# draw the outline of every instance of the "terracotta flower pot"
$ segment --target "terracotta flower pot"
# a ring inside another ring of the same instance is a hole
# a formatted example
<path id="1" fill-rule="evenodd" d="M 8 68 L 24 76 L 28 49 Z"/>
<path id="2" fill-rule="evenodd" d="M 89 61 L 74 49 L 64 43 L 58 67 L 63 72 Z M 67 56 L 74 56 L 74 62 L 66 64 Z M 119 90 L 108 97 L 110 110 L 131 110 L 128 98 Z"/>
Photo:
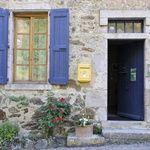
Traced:
<path id="1" fill-rule="evenodd" d="M 78 137 L 91 137 L 93 134 L 93 125 L 85 125 L 87 126 L 81 127 L 82 126 L 75 127 L 75 136 Z"/>

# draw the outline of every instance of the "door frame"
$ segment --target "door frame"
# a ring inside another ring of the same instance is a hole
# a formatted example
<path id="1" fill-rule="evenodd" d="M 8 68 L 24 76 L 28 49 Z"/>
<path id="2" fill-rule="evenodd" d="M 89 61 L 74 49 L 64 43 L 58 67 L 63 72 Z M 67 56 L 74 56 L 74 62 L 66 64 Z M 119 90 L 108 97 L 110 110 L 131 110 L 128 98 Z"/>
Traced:
<path id="1" fill-rule="evenodd" d="M 143 41 L 143 49 L 142 47 L 143 53 L 143 82 L 142 80 L 143 84 L 142 82 L 143 86 L 143 98 L 142 103 L 143 105 L 141 109 L 143 110 L 140 110 L 144 113 L 142 114 L 144 118 L 141 120 L 136 120 L 139 121 L 144 121 L 145 119 L 145 39 L 107 39 L 107 55 L 108 57 L 107 61 L 108 65 L 107 66 L 109 66 L 109 57 L 110 57 L 109 54 L 109 49 L 110 51 L 109 47 L 109 43 L 110 45 L 109 41 L 116 41 L 114 42 L 121 41 L 130 41 L 128 42 L 133 41 Z M 107 88 L 108 86 L 107 91 L 107 120 L 112 121 L 114 120 L 109 120 L 108 114 L 109 112 L 108 113 L 109 109 L 109 88 L 110 90 L 109 83 L 109 74 L 110 76 L 109 71 L 110 73 L 109 69 L 111 68 L 108 67 L 107 70 L 108 75 L 107 78 L 108 79 L 107 82 Z M 127 119 L 126 121 L 130 121 L 128 120 L 133 121 L 129 119 L 129 120 Z"/>

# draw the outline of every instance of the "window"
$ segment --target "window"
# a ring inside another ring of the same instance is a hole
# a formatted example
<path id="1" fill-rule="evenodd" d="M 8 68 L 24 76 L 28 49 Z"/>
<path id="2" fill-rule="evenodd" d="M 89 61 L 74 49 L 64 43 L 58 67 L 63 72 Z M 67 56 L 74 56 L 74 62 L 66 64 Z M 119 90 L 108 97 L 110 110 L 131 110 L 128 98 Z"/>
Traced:
<path id="1" fill-rule="evenodd" d="M 143 31 L 143 21 L 141 20 L 109 20 L 108 25 L 108 32 L 111 33 L 142 33 Z"/>
<path id="2" fill-rule="evenodd" d="M 15 15 L 15 33 L 14 54 L 14 81 L 17 82 L 46 82 L 47 80 L 47 37 L 48 39 L 47 32 L 48 34 L 47 27 L 47 14 L 19 14 Z"/>
<path id="3" fill-rule="evenodd" d="M 50 9 L 50 16 L 46 13 L 34 14 L 36 13 L 23 13 L 18 13 L 14 15 L 14 26 L 15 24 L 14 31 L 14 46 L 11 45 L 9 49 L 8 43 L 12 44 L 11 43 L 8 38 L 12 33 L 13 31 L 9 28 L 8 24 L 11 19 L 9 15 L 9 10 L 0 8 L 0 48 L 1 46 L 0 53 L 0 84 L 6 84 L 9 80 L 9 85 L 14 87 L 18 85 L 18 83 L 28 83 L 20 85 L 28 85 L 29 82 L 32 88 L 35 85 L 32 83 L 47 83 L 48 80 L 50 84 L 59 85 L 67 85 L 69 77 L 69 17 L 69 9 L 61 8 L 63 9 Z M 49 25 L 50 23 L 50 31 L 49 35 L 50 43 L 48 43 L 48 20 L 50 20 Z M 8 60 L 11 64 L 12 56 L 13 58 L 13 69 L 10 64 L 8 67 Z M 11 76 L 13 71 L 13 82 Z M 11 57 L 8 57 L 8 51 L 10 51 L 9 56 Z M 7 34 L 9 30 L 11 34 Z M 8 76 L 8 68 L 10 71 Z"/>

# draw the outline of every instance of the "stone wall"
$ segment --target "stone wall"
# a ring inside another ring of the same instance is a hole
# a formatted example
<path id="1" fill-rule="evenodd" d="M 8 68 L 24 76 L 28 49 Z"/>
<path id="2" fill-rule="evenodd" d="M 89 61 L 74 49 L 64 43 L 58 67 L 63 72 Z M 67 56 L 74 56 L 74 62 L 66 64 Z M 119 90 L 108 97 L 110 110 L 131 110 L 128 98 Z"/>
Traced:
<path id="1" fill-rule="evenodd" d="M 30 132 L 36 125 L 33 120 L 33 116 L 34 116 L 37 110 L 46 100 L 45 95 L 46 97 L 47 92 L 51 92 L 55 93 L 55 96 L 59 98 L 63 97 L 67 99 L 70 103 L 74 105 L 71 116 L 72 118 L 85 112 L 93 118 L 94 122 L 100 124 L 107 121 L 107 53 L 106 44 L 107 46 L 106 38 L 104 35 L 107 29 L 106 25 L 100 25 L 100 10 L 103 9 L 109 10 L 112 9 L 134 10 L 135 9 L 141 10 L 141 9 L 145 10 L 149 9 L 150 5 L 148 0 L 63 0 L 59 1 L 53 0 L 6 0 L 8 1 L 0 0 L 0 7 L 12 10 L 13 11 L 33 11 L 34 9 L 39 10 L 48 10 L 56 8 L 69 8 L 70 14 L 70 52 L 69 56 L 70 60 L 69 65 L 69 85 L 65 86 L 55 86 L 47 84 L 47 89 L 45 86 L 39 85 L 39 87 L 36 85 L 32 90 L 32 86 L 29 90 L 29 85 L 14 85 L 12 82 L 12 67 L 13 61 L 12 57 L 13 49 L 13 18 L 11 13 L 9 37 L 10 47 L 9 52 L 9 56 L 8 71 L 9 81 L 7 85 L 2 87 L 2 93 L 4 94 L 0 93 L 0 100 L 1 104 L 0 109 L 0 120 L 8 119 L 14 122 L 18 122 L 22 130 L 20 132 L 24 134 Z M 77 80 L 77 63 L 88 63 L 92 64 L 92 78 L 91 82 L 87 83 L 79 83 Z M 17 108 L 15 102 L 10 102 L 8 97 L 11 96 L 19 96 L 23 95 L 34 100 L 28 107 L 22 108 Z M 148 93 L 146 98 L 149 98 Z M 146 90 L 149 91 L 150 87 Z M 149 108 L 148 110 L 147 110 L 149 115 Z"/>

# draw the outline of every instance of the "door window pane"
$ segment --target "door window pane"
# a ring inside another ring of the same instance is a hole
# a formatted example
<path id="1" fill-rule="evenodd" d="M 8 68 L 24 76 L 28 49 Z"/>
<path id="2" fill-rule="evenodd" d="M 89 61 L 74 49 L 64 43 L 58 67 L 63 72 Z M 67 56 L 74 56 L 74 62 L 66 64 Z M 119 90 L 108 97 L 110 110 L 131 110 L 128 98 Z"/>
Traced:
<path id="1" fill-rule="evenodd" d="M 17 66 L 16 69 L 16 80 L 29 80 L 29 67 L 27 66 Z"/>
<path id="2" fill-rule="evenodd" d="M 109 23 L 109 30 L 108 28 L 109 32 L 110 33 L 115 33 L 116 31 L 116 23 Z"/>
<path id="3" fill-rule="evenodd" d="M 29 35 L 17 35 L 17 48 L 18 48 L 21 49 L 19 48 L 25 49 L 29 49 Z"/>
<path id="4" fill-rule="evenodd" d="M 46 50 L 34 50 L 34 64 L 46 64 Z"/>
<path id="5" fill-rule="evenodd" d="M 117 24 L 117 33 L 124 33 L 124 22 L 120 22 L 118 23 Z"/>
<path id="6" fill-rule="evenodd" d="M 41 34 L 35 34 L 34 37 L 34 48 L 46 48 L 46 35 L 44 34 L 45 35 Z"/>
<path id="7" fill-rule="evenodd" d="M 29 64 L 29 51 L 27 50 L 17 50 L 17 64 Z"/>
<path id="8" fill-rule="evenodd" d="M 17 31 L 19 33 L 29 33 L 30 20 L 28 19 L 18 19 L 17 24 L 17 28 L 18 26 Z"/>
<path id="9" fill-rule="evenodd" d="M 142 32 L 141 29 L 141 23 L 134 23 L 134 33 L 141 33 Z"/>
<path id="10" fill-rule="evenodd" d="M 34 66 L 33 73 L 33 80 L 46 80 L 46 67 L 44 66 Z"/>
<path id="11" fill-rule="evenodd" d="M 125 24 L 127 34 L 128 33 L 132 33 L 133 31 L 133 23 L 128 22 L 128 23 Z"/>
<path id="12" fill-rule="evenodd" d="M 34 19 L 34 32 L 37 33 L 45 33 L 46 31 L 46 19 Z"/>

